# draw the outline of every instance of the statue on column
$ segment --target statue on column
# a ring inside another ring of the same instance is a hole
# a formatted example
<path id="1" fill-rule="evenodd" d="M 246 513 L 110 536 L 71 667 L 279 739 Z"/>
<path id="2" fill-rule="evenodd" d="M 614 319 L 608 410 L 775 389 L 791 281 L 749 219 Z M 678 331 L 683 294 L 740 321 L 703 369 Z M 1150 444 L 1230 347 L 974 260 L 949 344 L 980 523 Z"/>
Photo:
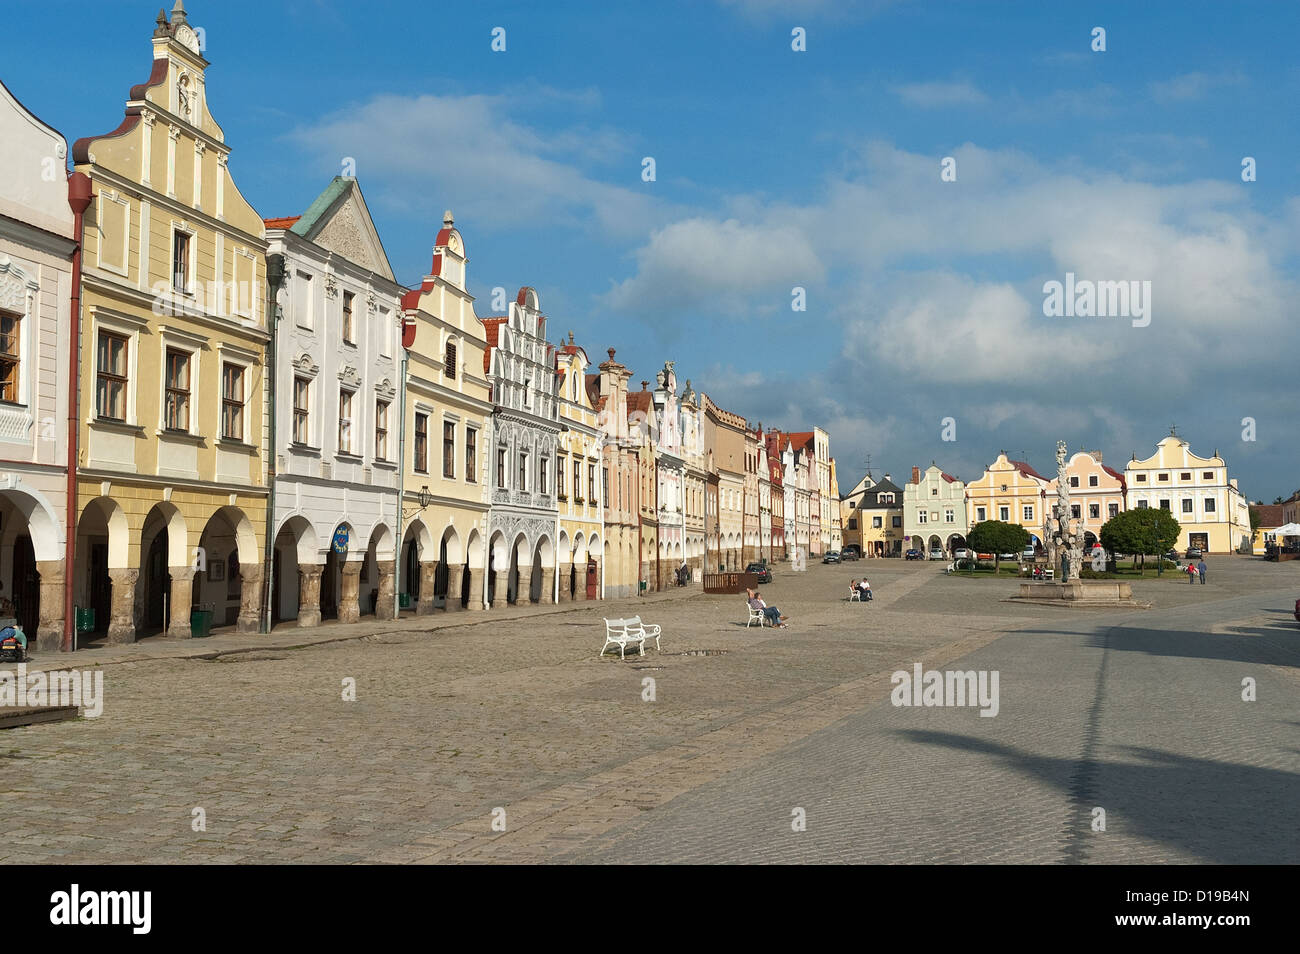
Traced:
<path id="1" fill-rule="evenodd" d="M 1058 441 L 1057 448 L 1057 499 L 1045 524 L 1045 537 L 1048 547 L 1048 555 L 1051 566 L 1060 565 L 1060 557 L 1064 555 L 1063 582 L 1078 581 L 1083 558 L 1083 535 L 1080 528 L 1080 522 L 1072 516 L 1070 501 L 1070 488 L 1066 468 L 1067 445 L 1062 441 Z"/>

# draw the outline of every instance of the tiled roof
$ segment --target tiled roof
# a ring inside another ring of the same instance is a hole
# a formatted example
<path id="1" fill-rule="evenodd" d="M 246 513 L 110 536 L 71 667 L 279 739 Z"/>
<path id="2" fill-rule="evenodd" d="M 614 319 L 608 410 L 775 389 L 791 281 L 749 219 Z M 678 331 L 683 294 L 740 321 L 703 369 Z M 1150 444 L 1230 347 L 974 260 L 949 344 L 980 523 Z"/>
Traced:
<path id="1" fill-rule="evenodd" d="M 1269 505 L 1258 505 L 1251 507 L 1259 515 L 1259 526 L 1263 528 L 1282 526 L 1285 521 L 1283 515 L 1283 505 Z"/>
<path id="2" fill-rule="evenodd" d="M 287 217 L 269 218 L 263 220 L 267 229 L 290 229 L 302 216 L 288 216 Z"/>
<path id="3" fill-rule="evenodd" d="M 941 477 L 946 481 L 950 483 L 954 483 L 959 481 L 961 479 L 941 471 Z"/>
<path id="4" fill-rule="evenodd" d="M 1008 461 L 1019 471 L 1023 474 L 1045 481 L 1048 481 L 1026 462 L 1013 460 Z"/>
<path id="5" fill-rule="evenodd" d="M 486 346 L 484 350 L 484 372 L 489 373 L 491 363 L 490 358 L 492 350 L 498 346 L 499 340 L 498 330 L 501 324 L 506 321 L 506 316 L 484 318 L 480 320 L 484 327 Z"/>
<path id="6" fill-rule="evenodd" d="M 652 394 L 647 390 L 641 391 L 629 392 L 627 399 L 628 411 L 629 415 L 635 412 L 639 412 L 648 415 L 652 409 Z"/>

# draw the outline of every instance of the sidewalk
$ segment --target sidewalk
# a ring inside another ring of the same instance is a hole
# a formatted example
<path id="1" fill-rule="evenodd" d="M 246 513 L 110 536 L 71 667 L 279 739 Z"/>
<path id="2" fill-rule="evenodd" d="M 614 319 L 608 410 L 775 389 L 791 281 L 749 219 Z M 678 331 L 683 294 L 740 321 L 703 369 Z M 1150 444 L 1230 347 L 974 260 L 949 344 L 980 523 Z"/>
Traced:
<path id="1" fill-rule="evenodd" d="M 225 655 L 300 648 L 390 634 L 430 632 L 467 626 L 488 625 L 586 611 L 603 616 L 623 615 L 626 607 L 667 603 L 703 595 L 702 589 L 695 585 L 618 599 L 592 600 L 554 604 L 534 604 L 479 611 L 464 610 L 449 612 L 438 610 L 427 616 L 407 615 L 398 620 L 378 620 L 371 615 L 354 624 L 325 622 L 315 627 L 299 628 L 288 622 L 277 624 L 269 635 L 235 633 L 232 627 L 217 631 L 213 636 L 202 638 L 170 638 L 159 634 L 132 644 L 91 646 L 72 653 L 29 653 L 28 673 L 117 664 L 146 662 L 164 659 L 215 659 Z M 17 669 L 11 662 L 0 667 L 0 671 Z"/>

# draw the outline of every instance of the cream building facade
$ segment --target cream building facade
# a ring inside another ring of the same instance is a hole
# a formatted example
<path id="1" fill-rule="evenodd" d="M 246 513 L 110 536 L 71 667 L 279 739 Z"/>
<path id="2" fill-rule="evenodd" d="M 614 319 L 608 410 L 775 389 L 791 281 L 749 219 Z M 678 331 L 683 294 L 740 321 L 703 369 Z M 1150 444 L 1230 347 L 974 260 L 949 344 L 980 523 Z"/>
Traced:
<path id="1" fill-rule="evenodd" d="M 924 472 L 913 466 L 911 479 L 904 487 L 903 502 L 904 548 L 921 550 L 924 558 L 928 560 L 931 550 L 936 546 L 945 553 L 945 558 L 951 559 L 956 549 L 965 546 L 969 526 L 965 483 L 958 478 L 948 474 L 933 462 Z"/>
<path id="2" fill-rule="evenodd" d="M 967 516 L 970 528 L 987 520 L 991 520 L 1020 525 L 1028 531 L 1034 544 L 1042 547 L 1043 526 L 1048 505 L 1047 494 L 1049 482 L 1026 462 L 1011 460 L 1002 452 L 980 477 L 967 484 L 966 495 L 968 499 Z"/>
<path id="3" fill-rule="evenodd" d="M 1078 521 L 1078 528 L 1084 535 L 1085 552 L 1099 541 L 1101 529 L 1108 520 L 1126 509 L 1126 491 L 1124 475 L 1104 465 L 1101 451 L 1080 451 L 1071 456 L 1066 464 L 1066 476 L 1070 486 L 1071 518 Z M 1048 499 L 1054 501 L 1058 491 L 1058 477 L 1049 482 Z"/>
<path id="4" fill-rule="evenodd" d="M 607 539 L 604 526 L 604 513 L 610 490 L 610 473 L 602 453 L 602 431 L 587 388 L 587 369 L 590 362 L 585 350 L 575 344 L 572 331 L 567 342 L 555 351 L 560 432 L 558 436 L 556 473 L 558 514 L 556 568 L 543 567 L 542 590 L 549 590 L 554 582 L 559 602 L 588 599 L 587 574 L 589 563 L 597 564 L 596 597 L 603 598 L 606 581 L 600 573 L 600 560 L 605 552 Z"/>
<path id="5" fill-rule="evenodd" d="M 1134 456 L 1124 467 L 1127 509 L 1158 508 L 1169 510 L 1182 527 L 1176 546 L 1180 551 L 1195 546 L 1208 553 L 1249 552 L 1251 535 L 1248 502 L 1238 488 L 1236 479 L 1229 477 L 1226 462 L 1216 453 L 1207 459 L 1192 452 L 1188 442 L 1172 432 L 1158 443 L 1155 453 L 1143 460 Z"/>
<path id="6" fill-rule="evenodd" d="M 609 492 L 604 495 L 604 593 L 609 599 L 636 595 L 641 575 L 639 560 L 640 546 L 640 470 L 639 447 L 629 428 L 628 387 L 631 371 L 615 359 L 616 350 L 609 347 L 607 360 L 598 365 L 598 374 L 587 376 L 589 395 L 600 428 L 603 472 L 608 475 Z"/>

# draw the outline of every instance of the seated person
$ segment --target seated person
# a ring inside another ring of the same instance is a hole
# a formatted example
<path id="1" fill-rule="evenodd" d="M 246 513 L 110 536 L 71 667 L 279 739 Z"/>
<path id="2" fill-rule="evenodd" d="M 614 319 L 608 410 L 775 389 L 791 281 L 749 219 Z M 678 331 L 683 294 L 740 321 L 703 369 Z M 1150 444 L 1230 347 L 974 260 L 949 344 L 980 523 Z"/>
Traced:
<path id="1" fill-rule="evenodd" d="M 871 587 L 868 581 L 864 578 L 858 583 L 860 594 L 861 594 L 860 599 L 863 601 L 869 601 L 873 599 Z"/>
<path id="2" fill-rule="evenodd" d="M 749 596 L 748 603 L 752 608 L 761 610 L 767 620 L 771 625 L 786 628 L 786 617 L 782 616 L 776 607 L 768 607 L 758 591 L 746 589 Z"/>

